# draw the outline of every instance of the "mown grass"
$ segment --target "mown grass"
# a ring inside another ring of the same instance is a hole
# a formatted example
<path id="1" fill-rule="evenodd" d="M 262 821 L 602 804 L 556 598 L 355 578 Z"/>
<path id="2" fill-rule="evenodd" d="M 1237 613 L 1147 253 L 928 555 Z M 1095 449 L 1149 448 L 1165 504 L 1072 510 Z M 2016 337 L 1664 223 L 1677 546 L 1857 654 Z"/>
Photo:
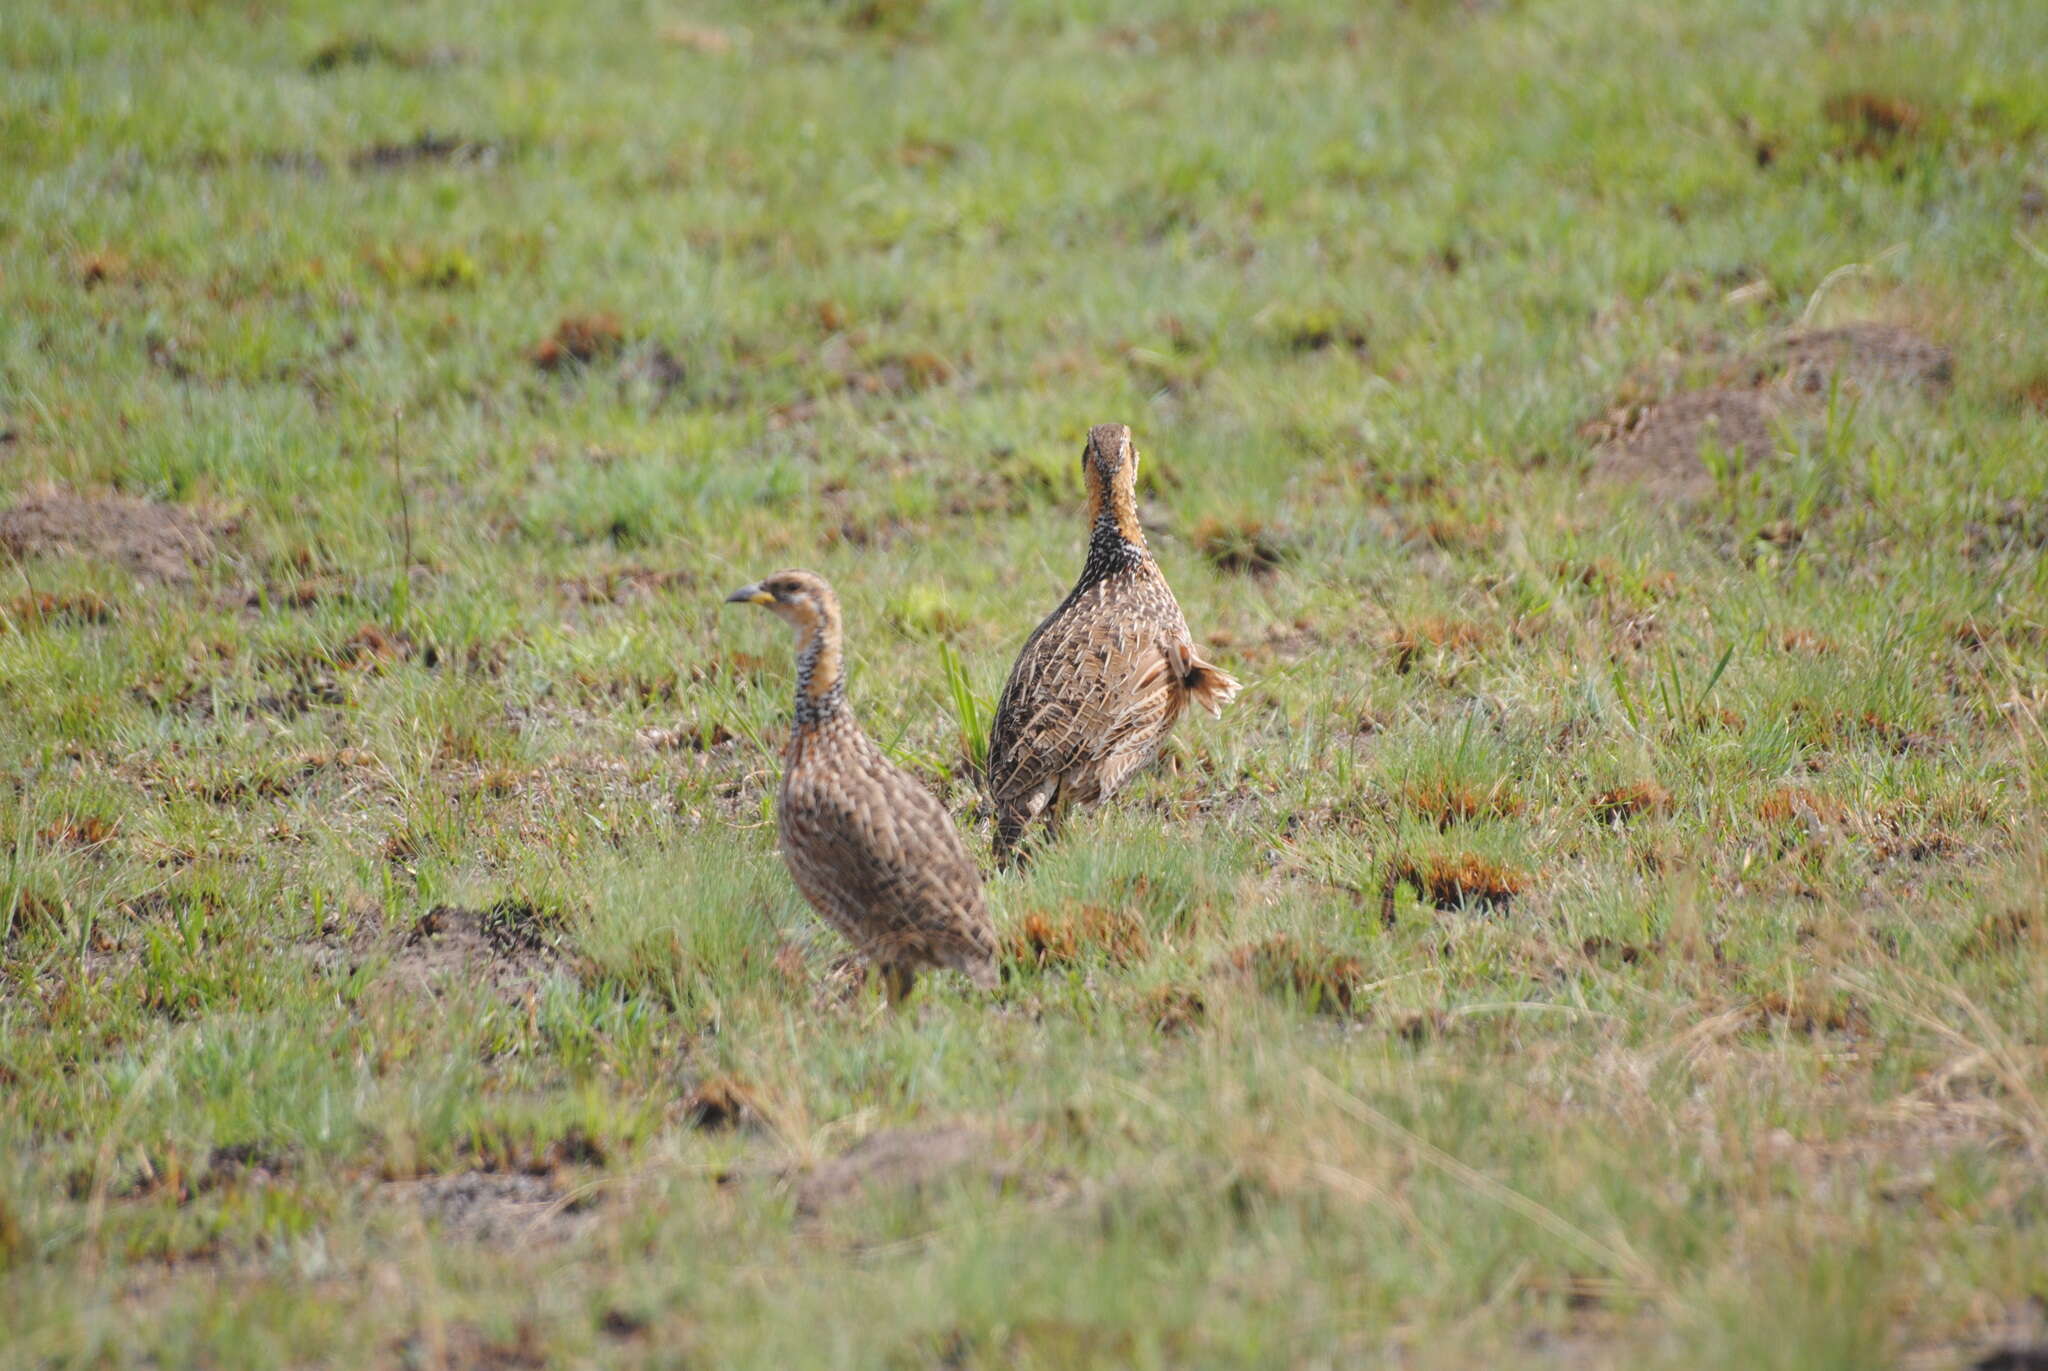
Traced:
<path id="1" fill-rule="evenodd" d="M 2048 653 L 2048 12 L 2016 0 L 1288 5 L 832 3 L 269 9 L 134 2 L 23 8 L 0 23 L 0 481 L 8 489 L 0 669 L 10 784 L 0 796 L 0 1356 L 18 1365 L 1280 1365 L 1947 1366 L 2043 1333 Z M 970 771 L 1010 655 L 1079 565 L 1079 438 L 1110 418 L 1135 426 L 1155 545 L 1208 652 L 1251 684 L 1222 722 L 1196 721 L 1114 810 L 1083 815 L 1028 873 L 991 881 L 1007 976 L 987 1001 L 942 978 L 890 1018 L 795 897 L 772 850 L 771 797 L 791 670 L 776 626 L 720 605 L 723 591 L 784 564 L 823 571 L 846 600 L 855 704 L 871 733 L 981 828 Z M 1743 386 L 1788 331 L 1894 325 L 1951 352 L 1947 374 L 1856 362 L 1780 399 L 1762 461 L 1721 433 L 1678 463 L 1593 450 L 1677 387 Z M 65 545 L 18 511 L 77 496 L 99 523 Z"/>

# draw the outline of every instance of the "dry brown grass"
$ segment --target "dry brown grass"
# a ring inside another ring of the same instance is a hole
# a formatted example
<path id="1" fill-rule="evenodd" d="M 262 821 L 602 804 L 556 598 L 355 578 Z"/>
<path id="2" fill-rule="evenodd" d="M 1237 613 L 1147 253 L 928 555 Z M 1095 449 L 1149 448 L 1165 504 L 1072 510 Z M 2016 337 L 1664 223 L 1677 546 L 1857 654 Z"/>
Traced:
<path id="1" fill-rule="evenodd" d="M 1781 1025 L 1796 1032 L 1807 1034 L 1855 1032 L 1869 1028 L 1869 1014 L 1855 997 L 1844 992 L 1802 986 L 1790 993 L 1775 990 L 1759 997 L 1753 1007 L 1758 1019 L 1765 1024 Z"/>
<path id="2" fill-rule="evenodd" d="M 1437 650 L 1471 652 L 1487 646 L 1496 635 L 1489 626 L 1474 621 L 1433 616 L 1422 616 L 1397 625 L 1389 631 L 1385 640 L 1393 671 L 1406 674 L 1423 652 Z"/>
<path id="3" fill-rule="evenodd" d="M 1093 905 L 1081 905 L 1052 915 L 1036 912 L 1027 915 L 1006 941 L 1010 960 L 1037 968 L 1071 966 L 1097 957 L 1119 967 L 1142 960 L 1150 950 L 1142 920 L 1135 913 Z"/>
<path id="4" fill-rule="evenodd" d="M 1849 156 L 1868 157 L 1883 155 L 1898 141 L 1917 132 L 1926 120 L 1919 107 L 1901 97 L 1865 90 L 1842 93 L 1831 97 L 1823 105 L 1824 118 L 1838 130 L 1838 150 Z"/>
<path id="5" fill-rule="evenodd" d="M 1228 520 L 1211 516 L 1200 520 L 1190 532 L 1190 540 L 1205 559 L 1220 570 L 1237 574 L 1270 575 L 1290 560 L 1293 554 L 1284 536 L 1261 520 L 1250 518 Z"/>
<path id="6" fill-rule="evenodd" d="M 1190 1031 L 1204 1020 L 1207 1010 L 1206 1002 L 1201 992 L 1193 987 L 1168 983 L 1154 988 L 1141 997 L 1139 1009 L 1157 1031 L 1169 1036 Z"/>
<path id="7" fill-rule="evenodd" d="M 756 1091 L 750 1084 L 735 1077 L 718 1076 L 701 1081 L 683 1097 L 676 1107 L 676 1114 L 690 1127 L 706 1130 L 720 1130 L 752 1125 L 761 1121 L 763 1115 Z"/>
<path id="8" fill-rule="evenodd" d="M 1671 802 L 1671 793 L 1654 779 L 1609 788 L 1596 793 L 1590 802 L 1592 813 L 1602 820 L 1623 819 L 1668 812 Z"/>
<path id="9" fill-rule="evenodd" d="M 1409 783 L 1402 788 L 1399 798 L 1407 807 L 1431 821 L 1442 831 L 1457 823 L 1483 818 L 1507 818 L 1520 815 L 1526 807 L 1525 802 L 1505 777 L 1486 785 L 1438 780 Z"/>
<path id="10" fill-rule="evenodd" d="M 1336 952 L 1320 944 L 1306 943 L 1289 934 L 1277 934 L 1258 942 L 1231 947 L 1225 952 L 1220 966 L 1227 972 L 1249 977 L 1268 993 L 1291 996 L 1319 1012 L 1348 1015 L 1364 1011 L 1363 995 L 1368 981 L 1363 962 L 1355 956 Z"/>
<path id="11" fill-rule="evenodd" d="M 734 52 L 735 42 L 732 34 L 726 30 L 704 25 L 675 21 L 662 27 L 659 34 L 665 44 L 691 52 L 713 56 L 726 56 Z"/>
<path id="12" fill-rule="evenodd" d="M 1839 801 L 1802 787 L 1780 786 L 1766 793 L 1757 803 L 1755 811 L 1759 819 L 1774 823 L 1811 819 L 1830 824 L 1842 824 L 1850 818 L 1849 809 Z"/>
<path id="13" fill-rule="evenodd" d="M 555 371 L 578 365 L 585 365 L 616 355 L 624 345 L 625 335 L 620 321 L 609 312 L 565 316 L 557 324 L 553 331 L 530 351 L 529 356 L 535 366 L 546 371 Z"/>
<path id="14" fill-rule="evenodd" d="M 1391 862 L 1387 884 L 1388 893 L 1401 883 L 1413 887 L 1420 896 L 1439 909 L 1452 910 L 1470 905 L 1505 906 L 1525 890 L 1530 881 L 1530 874 L 1477 853 L 1467 852 L 1432 853 L 1421 857 L 1402 856 Z"/>
<path id="15" fill-rule="evenodd" d="M 13 598 L 0 613 L 0 631 L 23 631 L 48 624 L 72 623 L 90 625 L 103 625 L 113 622 L 117 616 L 114 606 L 103 597 L 93 592 L 58 594 L 47 592 L 34 592 Z"/>
<path id="16" fill-rule="evenodd" d="M 109 841 L 118 832 L 118 823 L 96 815 L 82 815 L 47 825 L 38 832 L 39 839 L 47 845 L 80 848 L 97 847 Z"/>
<path id="17" fill-rule="evenodd" d="M 130 279 L 133 273 L 133 268 L 128 258 L 117 252 L 102 250 L 81 254 L 75 262 L 76 277 L 82 287 L 89 290 L 105 284 L 117 283 Z"/>

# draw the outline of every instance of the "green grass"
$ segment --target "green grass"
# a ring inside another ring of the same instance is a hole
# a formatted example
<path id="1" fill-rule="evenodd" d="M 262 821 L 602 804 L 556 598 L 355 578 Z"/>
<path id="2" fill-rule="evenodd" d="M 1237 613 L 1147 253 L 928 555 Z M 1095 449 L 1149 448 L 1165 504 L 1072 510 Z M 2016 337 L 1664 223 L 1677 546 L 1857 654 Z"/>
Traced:
<path id="1" fill-rule="evenodd" d="M 276 8 L 134 0 L 12 8 L 0 23 L 0 474 L 6 504 L 58 489 L 175 505 L 213 532 L 189 579 L 137 576 L 119 541 L 10 555 L 0 596 L 0 1362 L 14 1365 L 1401 1366 L 1948 1367 L 2040 1327 L 2048 1290 L 2048 732 L 2048 9 L 2022 0 L 1189 4 L 881 3 Z M 796 897 L 773 850 L 771 802 L 792 671 L 781 628 L 722 594 L 787 564 L 827 574 L 845 600 L 854 706 L 880 744 L 941 788 L 986 857 L 971 768 L 1011 655 L 1079 568 L 1081 436 L 1107 419 L 1134 425 L 1154 545 L 1208 654 L 1249 684 L 1223 721 L 1191 720 L 1159 766 L 992 894 L 1007 980 L 990 1000 L 940 977 L 889 1018 Z M 1678 382 L 1708 384 L 1794 327 L 1897 324 L 1953 350 L 1952 387 L 1844 380 L 1760 463 L 1712 450 L 1697 499 L 1603 479 L 1581 425 Z M 928 1149 L 849 1191 L 834 1160 L 863 1143 Z"/>

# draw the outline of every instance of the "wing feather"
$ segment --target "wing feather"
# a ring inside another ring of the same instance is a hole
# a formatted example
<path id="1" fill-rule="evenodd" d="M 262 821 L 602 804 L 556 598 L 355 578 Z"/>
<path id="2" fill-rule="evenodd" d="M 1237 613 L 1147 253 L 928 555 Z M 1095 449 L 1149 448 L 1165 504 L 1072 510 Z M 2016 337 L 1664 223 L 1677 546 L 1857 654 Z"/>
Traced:
<path id="1" fill-rule="evenodd" d="M 792 765 L 787 772 L 780 811 L 782 845 L 796 885 L 822 917 L 874 960 L 959 965 L 987 960 L 995 948 L 977 871 L 948 813 L 932 794 L 863 739 L 833 766 Z"/>

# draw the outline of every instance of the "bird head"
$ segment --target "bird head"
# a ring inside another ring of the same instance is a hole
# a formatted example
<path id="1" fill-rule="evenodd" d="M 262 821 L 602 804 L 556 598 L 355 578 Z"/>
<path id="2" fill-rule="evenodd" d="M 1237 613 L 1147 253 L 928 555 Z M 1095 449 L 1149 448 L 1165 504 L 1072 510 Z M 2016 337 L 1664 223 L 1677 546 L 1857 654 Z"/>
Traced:
<path id="1" fill-rule="evenodd" d="M 838 604 L 836 596 L 829 584 L 814 573 L 800 570 L 785 570 L 736 590 L 726 597 L 726 602 L 759 605 L 800 629 L 816 629 L 838 619 Z"/>
<path id="2" fill-rule="evenodd" d="M 1135 486 L 1139 459 L 1129 426 L 1120 423 L 1101 424 L 1091 428 L 1082 456 L 1082 472 L 1088 495 L 1090 524 L 1112 523 L 1120 536 L 1128 542 L 1142 546 L 1145 540 L 1137 518 Z"/>

